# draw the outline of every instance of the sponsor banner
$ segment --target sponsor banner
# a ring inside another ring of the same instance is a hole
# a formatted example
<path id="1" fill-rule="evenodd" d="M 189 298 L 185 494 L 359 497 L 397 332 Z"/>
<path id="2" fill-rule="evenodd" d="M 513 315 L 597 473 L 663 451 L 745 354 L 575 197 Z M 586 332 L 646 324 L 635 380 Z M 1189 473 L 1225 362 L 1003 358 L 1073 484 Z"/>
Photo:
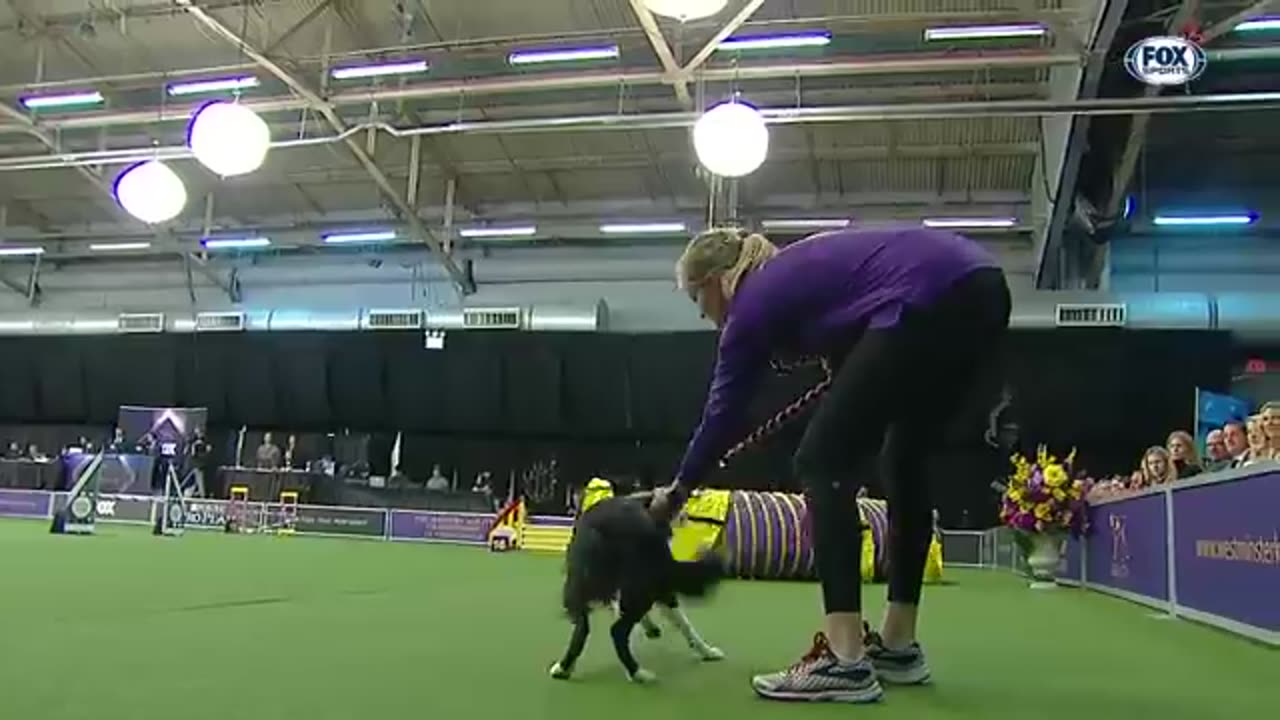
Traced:
<path id="1" fill-rule="evenodd" d="M 191 499 L 187 503 L 184 526 L 189 528 L 206 529 L 223 529 L 226 522 L 228 501 L 212 499 Z M 247 515 L 255 519 L 261 516 L 262 510 L 262 503 L 246 503 L 245 511 Z"/>
<path id="2" fill-rule="evenodd" d="M 35 491 L 0 489 L 0 517 L 47 518 L 51 516 L 52 493 L 41 491 Z"/>
<path id="3" fill-rule="evenodd" d="M 1084 552 L 1087 583 L 1158 601 L 1168 601 L 1168 566 L 1166 494 L 1159 492 L 1096 505 L 1090 509 L 1092 528 L 1085 541 Z"/>
<path id="4" fill-rule="evenodd" d="M 374 537 L 385 537 L 388 513 L 385 509 L 312 506 L 303 505 L 298 507 L 294 528 L 297 533 L 309 533 Z M 277 504 L 273 509 L 279 509 Z"/>
<path id="5" fill-rule="evenodd" d="M 152 508 L 153 500 L 150 496 L 99 494 L 96 500 L 96 520 L 100 522 L 130 524 L 150 524 L 152 520 Z M 68 494 L 59 492 L 54 499 L 54 512 L 65 510 L 68 502 Z"/>
<path id="6" fill-rule="evenodd" d="M 390 537 L 394 540 L 427 540 L 466 543 L 487 544 L 489 530 L 493 523 L 493 516 L 482 514 L 402 510 L 392 510 L 390 514 Z"/>
<path id="7" fill-rule="evenodd" d="M 1175 579 L 1178 606 L 1274 632 L 1280 632 L 1280 470 L 1232 480 L 1173 490 Z"/>

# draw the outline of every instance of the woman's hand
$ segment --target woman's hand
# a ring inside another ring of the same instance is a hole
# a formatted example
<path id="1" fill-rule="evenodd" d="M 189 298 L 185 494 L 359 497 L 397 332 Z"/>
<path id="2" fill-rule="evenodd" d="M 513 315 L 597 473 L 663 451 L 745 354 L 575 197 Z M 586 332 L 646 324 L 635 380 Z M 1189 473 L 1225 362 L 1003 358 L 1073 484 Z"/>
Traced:
<path id="1" fill-rule="evenodd" d="M 681 510 L 687 499 L 687 491 L 676 481 L 667 486 L 655 489 L 650 504 L 651 514 L 655 517 L 670 520 Z"/>

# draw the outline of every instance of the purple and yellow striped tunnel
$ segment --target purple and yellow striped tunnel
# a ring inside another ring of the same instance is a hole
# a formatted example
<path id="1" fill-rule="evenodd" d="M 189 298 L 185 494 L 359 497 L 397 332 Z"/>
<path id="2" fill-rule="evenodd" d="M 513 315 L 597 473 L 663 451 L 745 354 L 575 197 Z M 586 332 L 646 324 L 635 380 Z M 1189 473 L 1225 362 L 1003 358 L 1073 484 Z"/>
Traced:
<path id="1" fill-rule="evenodd" d="M 733 491 L 720 547 L 728 561 L 731 573 L 737 577 L 765 579 L 811 579 L 816 577 L 813 543 L 806 517 L 807 509 L 804 495 L 777 492 Z M 885 576 L 886 558 L 884 539 L 887 535 L 887 505 L 884 500 L 864 498 L 858 500 L 864 527 L 869 527 L 874 543 L 874 578 L 881 578 Z"/>

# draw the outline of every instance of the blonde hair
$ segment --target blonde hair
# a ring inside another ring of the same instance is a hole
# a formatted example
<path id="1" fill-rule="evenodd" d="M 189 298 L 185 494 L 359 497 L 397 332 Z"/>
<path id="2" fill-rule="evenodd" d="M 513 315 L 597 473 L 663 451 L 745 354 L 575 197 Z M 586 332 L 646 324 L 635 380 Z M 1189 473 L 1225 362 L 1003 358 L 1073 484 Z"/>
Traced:
<path id="1" fill-rule="evenodd" d="M 699 288 L 715 275 L 720 274 L 726 298 L 732 297 L 743 277 L 775 255 L 779 250 L 763 235 L 746 232 L 737 228 L 713 228 L 700 233 L 691 240 L 676 264 L 676 284 L 693 298 Z"/>
<path id="2" fill-rule="evenodd" d="M 1166 441 L 1166 449 L 1171 447 L 1175 439 L 1181 441 L 1186 447 L 1190 455 L 1184 461 L 1190 465 L 1201 466 L 1201 460 L 1199 451 L 1193 438 L 1187 431 L 1177 430 L 1170 433 Z"/>
<path id="3" fill-rule="evenodd" d="M 1159 446 L 1152 446 L 1145 451 L 1142 457 L 1140 472 L 1142 473 L 1144 485 L 1147 486 L 1172 482 L 1177 479 L 1176 471 L 1169 453 L 1166 448 Z M 1148 468 L 1148 459 L 1153 455 L 1162 458 L 1165 464 L 1165 469 L 1163 477 L 1153 477 Z"/>

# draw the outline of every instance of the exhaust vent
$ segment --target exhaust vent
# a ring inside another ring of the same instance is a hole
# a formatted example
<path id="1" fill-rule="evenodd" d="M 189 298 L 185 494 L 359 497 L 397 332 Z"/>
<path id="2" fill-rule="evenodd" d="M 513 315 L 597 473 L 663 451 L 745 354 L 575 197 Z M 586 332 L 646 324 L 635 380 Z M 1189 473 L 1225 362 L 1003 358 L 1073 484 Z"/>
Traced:
<path id="1" fill-rule="evenodd" d="M 1127 306 L 1122 303 L 1066 303 L 1056 305 L 1056 327 L 1125 327 L 1127 319 Z"/>
<path id="2" fill-rule="evenodd" d="M 117 316 L 117 329 L 123 333 L 160 333 L 165 331 L 165 315 L 161 313 L 122 313 Z"/>
<path id="3" fill-rule="evenodd" d="M 519 307 L 509 307 L 507 308 L 464 308 L 462 312 L 463 326 L 468 329 L 505 329 L 518 330 L 523 327 L 522 319 L 524 311 Z"/>
<path id="4" fill-rule="evenodd" d="M 234 312 L 203 312 L 196 315 L 194 327 L 196 332 L 221 332 L 244 331 L 246 324 L 246 317 L 244 313 Z"/>
<path id="5" fill-rule="evenodd" d="M 423 328 L 424 315 L 422 310 L 371 310 L 367 312 L 365 328 L 372 330 L 415 330 Z"/>

